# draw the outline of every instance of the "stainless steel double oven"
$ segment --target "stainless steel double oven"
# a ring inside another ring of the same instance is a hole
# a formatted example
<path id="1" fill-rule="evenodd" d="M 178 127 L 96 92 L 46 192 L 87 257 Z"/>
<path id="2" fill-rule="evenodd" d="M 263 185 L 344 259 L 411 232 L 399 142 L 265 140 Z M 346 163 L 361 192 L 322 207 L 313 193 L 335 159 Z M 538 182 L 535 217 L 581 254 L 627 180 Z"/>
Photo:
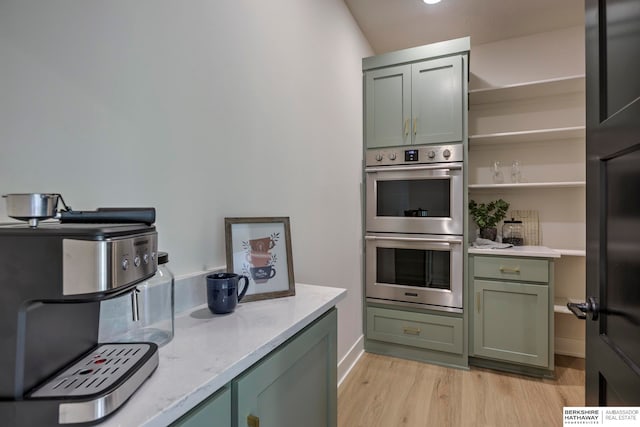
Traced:
<path id="1" fill-rule="evenodd" d="M 366 150 L 365 159 L 366 202 L 365 265 L 366 294 L 368 301 L 413 305 L 418 304 L 436 310 L 455 312 L 462 312 L 463 266 L 464 197 L 463 164 L 464 150 L 461 144 Z"/>

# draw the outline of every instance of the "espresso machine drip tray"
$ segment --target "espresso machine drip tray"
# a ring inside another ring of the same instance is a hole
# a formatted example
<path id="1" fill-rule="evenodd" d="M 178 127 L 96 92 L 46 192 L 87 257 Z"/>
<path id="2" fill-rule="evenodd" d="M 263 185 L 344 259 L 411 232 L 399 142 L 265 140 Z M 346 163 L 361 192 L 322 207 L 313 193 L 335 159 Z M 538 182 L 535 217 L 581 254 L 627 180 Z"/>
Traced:
<path id="1" fill-rule="evenodd" d="M 114 412 L 130 397 L 155 370 L 158 364 L 158 346 L 154 343 L 142 342 L 138 343 L 116 343 L 100 344 L 92 351 L 81 358 L 52 379 L 40 386 L 27 397 L 30 401 L 58 402 L 58 425 L 84 423 L 92 424 Z"/>
<path id="2" fill-rule="evenodd" d="M 102 393 L 124 376 L 143 359 L 150 347 L 147 343 L 100 344 L 93 352 L 77 362 L 56 377 L 40 387 L 30 396 L 34 398 L 41 398 L 83 396 Z"/>

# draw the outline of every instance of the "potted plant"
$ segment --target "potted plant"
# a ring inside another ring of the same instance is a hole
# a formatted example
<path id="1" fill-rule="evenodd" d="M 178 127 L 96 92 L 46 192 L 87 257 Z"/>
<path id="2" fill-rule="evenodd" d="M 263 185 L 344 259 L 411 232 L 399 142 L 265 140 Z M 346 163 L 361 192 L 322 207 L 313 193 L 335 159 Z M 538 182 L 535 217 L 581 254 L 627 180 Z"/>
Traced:
<path id="1" fill-rule="evenodd" d="M 477 203 L 473 200 L 470 200 L 469 205 L 469 212 L 473 219 L 480 229 L 480 237 L 486 239 L 493 240 L 495 241 L 497 234 L 497 224 L 506 217 L 507 211 L 509 207 L 509 203 L 501 199 L 500 199 L 486 203 Z"/>

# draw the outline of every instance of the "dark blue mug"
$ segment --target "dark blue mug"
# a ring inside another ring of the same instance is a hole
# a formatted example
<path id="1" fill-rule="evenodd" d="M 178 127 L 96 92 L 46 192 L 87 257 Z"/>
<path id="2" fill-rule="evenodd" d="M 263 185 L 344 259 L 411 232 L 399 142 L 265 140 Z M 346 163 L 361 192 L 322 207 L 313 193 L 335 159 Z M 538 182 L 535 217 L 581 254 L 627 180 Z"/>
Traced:
<path id="1" fill-rule="evenodd" d="M 240 275 L 232 273 L 216 273 L 206 276 L 207 286 L 207 300 L 210 311 L 215 314 L 224 314 L 233 312 L 237 304 L 244 296 L 248 288 L 249 280 L 247 276 Z M 239 293 L 239 284 L 242 279 L 245 281 L 244 286 Z"/>

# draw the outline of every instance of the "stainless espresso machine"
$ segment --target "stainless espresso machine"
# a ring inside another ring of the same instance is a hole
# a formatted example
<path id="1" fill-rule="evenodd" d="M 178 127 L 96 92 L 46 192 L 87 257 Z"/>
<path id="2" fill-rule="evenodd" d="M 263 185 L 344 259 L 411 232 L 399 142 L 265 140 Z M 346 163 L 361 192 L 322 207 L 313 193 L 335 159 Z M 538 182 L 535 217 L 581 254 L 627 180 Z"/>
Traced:
<path id="1" fill-rule="evenodd" d="M 136 284 L 154 275 L 157 267 L 157 234 L 154 226 L 155 210 L 137 208 L 128 222 L 122 210 L 105 209 L 93 219 L 87 214 L 82 221 L 46 221 L 37 223 L 46 216 L 42 214 L 36 222 L 0 224 L 0 424 L 14 426 L 91 425 L 103 420 L 121 406 L 155 370 L 158 364 L 157 344 L 147 342 L 133 343 L 98 343 L 100 301 L 131 291 Z M 26 215 L 14 215 L 9 209 L 9 216 L 29 221 Z M 114 212 L 113 220 L 103 212 Z"/>

